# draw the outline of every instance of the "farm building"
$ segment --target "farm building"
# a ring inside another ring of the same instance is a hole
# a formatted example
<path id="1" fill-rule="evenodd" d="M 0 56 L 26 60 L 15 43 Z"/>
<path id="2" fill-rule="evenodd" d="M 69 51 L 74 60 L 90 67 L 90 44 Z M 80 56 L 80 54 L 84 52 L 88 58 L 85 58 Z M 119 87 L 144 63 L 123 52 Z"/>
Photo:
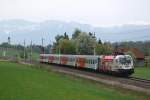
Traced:
<path id="1" fill-rule="evenodd" d="M 114 50 L 114 54 L 130 54 L 134 59 L 136 67 L 137 66 L 144 66 L 144 55 L 139 49 L 135 48 L 118 48 Z"/>

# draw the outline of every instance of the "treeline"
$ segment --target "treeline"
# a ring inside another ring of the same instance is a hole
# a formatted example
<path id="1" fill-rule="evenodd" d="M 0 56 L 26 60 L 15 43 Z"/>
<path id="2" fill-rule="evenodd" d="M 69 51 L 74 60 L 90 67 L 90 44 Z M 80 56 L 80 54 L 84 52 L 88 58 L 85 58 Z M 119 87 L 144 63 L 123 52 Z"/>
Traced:
<path id="1" fill-rule="evenodd" d="M 135 42 L 131 41 L 127 42 L 114 42 L 116 43 L 105 42 L 103 43 L 100 38 L 98 39 L 96 38 L 95 33 L 89 32 L 90 33 L 84 32 L 80 31 L 82 30 L 76 29 L 70 38 L 66 32 L 62 35 L 57 35 L 55 38 L 55 42 L 52 43 L 54 44 L 49 45 L 42 47 L 44 46 L 39 45 L 31 44 L 33 45 L 28 45 L 25 47 L 22 45 L 17 44 L 13 45 L 6 42 L 0 44 L 0 49 L 13 49 L 17 50 L 22 51 L 24 52 L 24 48 L 27 53 L 30 53 L 32 48 L 32 52 L 35 52 L 39 54 L 42 53 L 47 53 L 64 54 L 72 54 L 89 55 L 107 55 L 112 54 L 115 48 L 137 48 L 144 53 L 145 56 L 150 56 L 150 41 L 139 41 Z"/>
<path id="2" fill-rule="evenodd" d="M 52 50 L 53 53 L 68 54 L 73 54 L 90 55 L 99 55 L 106 54 L 104 55 L 113 54 L 113 51 L 117 48 L 136 48 L 143 52 L 145 56 L 150 56 L 150 40 L 148 41 L 138 41 L 132 42 L 134 41 L 122 42 L 117 42 L 113 43 L 107 42 L 102 43 L 101 39 L 97 39 L 94 33 L 89 32 L 89 33 L 84 32 L 80 31 L 82 30 L 76 29 L 74 33 L 73 33 L 71 38 L 70 39 L 66 32 L 65 31 L 64 35 L 57 35 L 55 38 L 56 41 L 53 43 Z"/>
<path id="3" fill-rule="evenodd" d="M 9 44 L 8 42 L 4 42 L 0 44 L 0 48 L 4 50 L 5 48 L 5 50 L 10 49 L 14 49 L 22 51 L 25 49 L 27 50 L 25 51 L 30 51 L 32 47 L 32 51 L 37 53 L 41 53 L 44 47 L 44 52 L 47 53 L 49 53 L 49 51 L 51 47 L 51 45 L 46 45 L 48 46 L 43 47 L 40 45 L 36 45 L 34 44 L 25 46 L 25 48 L 23 45 L 19 44 Z"/>
<path id="4" fill-rule="evenodd" d="M 102 43 L 100 39 L 97 40 L 97 39 L 94 33 L 89 32 L 89 33 L 84 32 L 80 31 L 82 30 L 76 29 L 74 33 L 73 33 L 71 38 L 70 39 L 66 32 L 62 35 L 57 35 L 55 38 L 56 41 L 53 44 L 52 51 L 53 53 L 62 54 L 74 54 L 87 55 L 91 55 L 110 54 L 112 53 L 112 48 L 110 43 Z"/>

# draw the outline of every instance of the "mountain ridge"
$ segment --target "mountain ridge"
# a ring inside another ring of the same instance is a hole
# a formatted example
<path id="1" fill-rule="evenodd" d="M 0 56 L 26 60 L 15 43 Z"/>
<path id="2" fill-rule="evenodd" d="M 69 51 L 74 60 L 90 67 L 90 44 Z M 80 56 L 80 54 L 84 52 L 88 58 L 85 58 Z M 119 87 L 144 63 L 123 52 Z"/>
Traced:
<path id="1" fill-rule="evenodd" d="M 27 44 L 30 43 L 31 39 L 35 44 L 41 44 L 41 38 L 44 38 L 45 40 L 45 44 L 48 44 L 53 42 L 56 35 L 58 34 L 62 34 L 66 31 L 70 38 L 77 27 L 79 29 L 82 31 L 87 32 L 95 32 L 97 38 L 100 38 L 103 42 L 105 41 L 109 42 L 126 41 L 141 41 L 150 40 L 150 25 L 135 25 L 131 24 L 119 26 L 109 27 L 95 27 L 91 25 L 87 24 L 83 24 L 76 22 L 68 22 L 53 20 L 49 20 L 41 22 L 34 22 L 20 19 L 17 19 L 13 20 L 1 20 L 0 23 L 0 43 L 2 42 L 6 42 L 9 35 L 11 37 L 12 43 L 18 43 L 22 44 L 25 39 L 27 42 Z"/>

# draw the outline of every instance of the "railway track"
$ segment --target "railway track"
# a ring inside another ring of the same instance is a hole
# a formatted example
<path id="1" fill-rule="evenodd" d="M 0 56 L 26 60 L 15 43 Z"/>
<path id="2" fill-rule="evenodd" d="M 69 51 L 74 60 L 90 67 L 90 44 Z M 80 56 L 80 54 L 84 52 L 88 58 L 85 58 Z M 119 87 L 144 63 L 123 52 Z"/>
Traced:
<path id="1" fill-rule="evenodd" d="M 150 85 L 150 80 L 146 79 L 139 78 L 135 77 L 129 77 L 130 80 L 141 81 L 139 82 L 149 83 Z"/>
<path id="2" fill-rule="evenodd" d="M 58 65 L 52 65 L 50 66 L 51 70 L 62 73 L 75 76 L 91 80 L 102 83 L 114 86 L 117 86 L 125 88 L 139 91 L 144 92 L 150 94 L 150 80 L 142 79 L 143 78 L 129 77 L 127 78 L 112 76 L 99 73 L 94 73 L 89 71 L 77 70 L 79 69 L 65 67 Z M 43 64 L 40 66 L 44 67 L 45 66 L 48 71 L 49 69 L 49 65 L 47 64 Z M 33 65 L 37 65 L 38 64 L 39 66 L 39 63 L 37 62 L 32 62 Z M 30 61 L 29 61 L 25 62 L 24 63 L 32 64 L 31 63 Z"/>
<path id="3" fill-rule="evenodd" d="M 120 77 L 112 76 L 99 73 L 95 73 L 88 71 L 79 70 L 74 68 L 70 68 L 61 66 L 61 67 L 58 65 L 53 65 L 50 67 L 56 71 L 69 74 L 77 76 L 82 77 L 89 79 L 90 76 L 90 80 L 98 81 L 99 82 L 105 83 L 111 85 L 119 85 L 130 89 L 132 88 L 139 89 L 141 91 L 149 91 L 149 95 L 150 93 L 150 80 L 142 79 L 143 78 L 131 77 L 126 78 Z M 47 63 L 46 66 L 48 66 Z"/>
<path id="4" fill-rule="evenodd" d="M 134 85 L 135 84 L 139 84 L 137 85 L 145 88 L 149 88 L 150 90 L 150 80 L 146 79 L 139 78 L 135 77 L 129 77 L 129 80 L 135 81 Z"/>
<path id="5" fill-rule="evenodd" d="M 145 89 L 149 89 L 150 91 L 150 80 L 148 80 L 140 78 L 132 77 L 127 78 L 112 76 L 99 73 L 95 73 L 87 71 L 80 70 L 67 68 L 66 67 L 64 68 L 65 67 L 58 68 L 58 67 L 57 65 L 57 69 L 55 65 L 56 70 L 59 69 L 64 70 L 70 72 L 74 72 L 76 74 L 82 74 L 93 77 L 94 78 L 106 80 L 110 81 L 111 85 L 113 85 L 116 81 L 116 83 L 119 82 L 121 84 L 125 84 L 134 86 L 139 87 Z"/>

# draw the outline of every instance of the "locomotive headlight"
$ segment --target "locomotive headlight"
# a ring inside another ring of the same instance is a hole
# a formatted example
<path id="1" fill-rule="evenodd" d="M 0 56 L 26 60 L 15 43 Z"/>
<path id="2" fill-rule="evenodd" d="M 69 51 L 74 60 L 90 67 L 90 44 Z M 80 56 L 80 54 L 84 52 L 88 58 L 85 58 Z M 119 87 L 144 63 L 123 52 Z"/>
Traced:
<path id="1" fill-rule="evenodd" d="M 122 69 L 122 66 L 119 66 L 120 69 Z"/>
<path id="2" fill-rule="evenodd" d="M 122 67 L 122 66 L 118 64 L 117 63 L 116 68 L 121 69 Z"/>

